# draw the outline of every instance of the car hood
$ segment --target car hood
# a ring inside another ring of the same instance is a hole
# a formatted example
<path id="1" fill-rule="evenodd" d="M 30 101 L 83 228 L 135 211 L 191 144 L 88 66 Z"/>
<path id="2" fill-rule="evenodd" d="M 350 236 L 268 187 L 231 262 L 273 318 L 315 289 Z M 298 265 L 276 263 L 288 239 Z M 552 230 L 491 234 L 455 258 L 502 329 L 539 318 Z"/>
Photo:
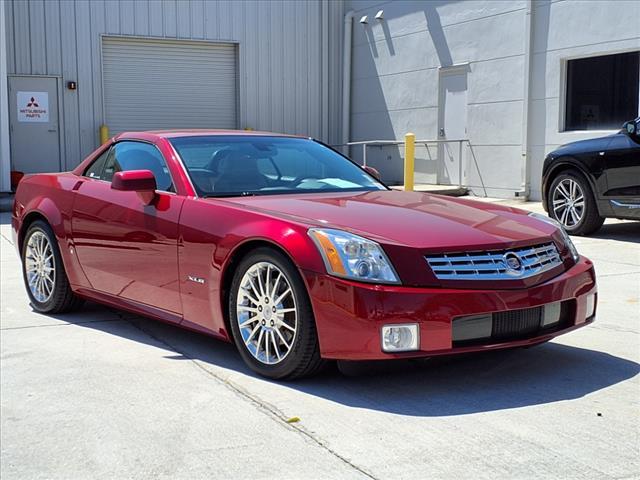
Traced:
<path id="1" fill-rule="evenodd" d="M 558 147 L 549 154 L 553 156 L 574 155 L 582 153 L 587 153 L 601 150 L 607 147 L 614 136 L 618 135 L 620 133 L 615 133 L 602 137 L 580 140 L 565 144 Z"/>
<path id="2" fill-rule="evenodd" d="M 224 199 L 249 209 L 312 226 L 341 229 L 384 243 L 424 249 L 453 250 L 463 247 L 475 246 L 487 248 L 509 245 L 520 245 L 549 240 L 556 227 L 529 216 L 523 211 L 490 203 L 423 193 L 390 190 L 369 192 L 281 195 L 245 197 Z"/>

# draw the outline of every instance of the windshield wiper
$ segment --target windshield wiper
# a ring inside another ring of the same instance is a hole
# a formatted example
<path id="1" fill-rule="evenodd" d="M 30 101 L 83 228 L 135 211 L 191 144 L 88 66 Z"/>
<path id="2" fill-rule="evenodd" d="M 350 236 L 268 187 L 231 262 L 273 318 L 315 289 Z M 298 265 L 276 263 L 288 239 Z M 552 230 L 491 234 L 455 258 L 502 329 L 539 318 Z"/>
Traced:
<path id="1" fill-rule="evenodd" d="M 235 197 L 239 197 L 256 196 L 257 194 L 258 193 L 245 191 L 246 192 L 225 192 L 206 194 L 201 197 L 204 198 L 216 198 Z"/>

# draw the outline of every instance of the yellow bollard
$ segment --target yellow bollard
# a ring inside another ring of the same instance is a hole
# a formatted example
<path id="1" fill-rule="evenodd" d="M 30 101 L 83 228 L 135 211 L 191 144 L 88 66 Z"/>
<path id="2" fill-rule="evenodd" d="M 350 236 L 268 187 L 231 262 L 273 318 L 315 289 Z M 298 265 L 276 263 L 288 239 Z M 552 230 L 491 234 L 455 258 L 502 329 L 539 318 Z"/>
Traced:
<path id="1" fill-rule="evenodd" d="M 405 136 L 405 146 L 404 169 L 404 191 L 414 191 L 414 177 L 415 143 L 415 135 L 412 133 L 407 133 Z"/>
<path id="2" fill-rule="evenodd" d="M 101 125 L 99 129 L 100 143 L 101 145 L 106 143 L 109 139 L 109 130 L 107 126 L 103 124 L 104 125 Z"/>

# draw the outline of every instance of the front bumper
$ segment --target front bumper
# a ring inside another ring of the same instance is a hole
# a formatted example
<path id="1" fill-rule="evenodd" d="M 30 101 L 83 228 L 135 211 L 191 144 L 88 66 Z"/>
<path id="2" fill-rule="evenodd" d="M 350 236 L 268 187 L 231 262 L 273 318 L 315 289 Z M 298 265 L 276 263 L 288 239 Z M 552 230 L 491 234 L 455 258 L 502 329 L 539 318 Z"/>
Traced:
<path id="1" fill-rule="evenodd" d="M 307 271 L 303 272 L 309 290 L 316 321 L 322 358 L 350 360 L 374 360 L 396 358 L 411 358 L 532 345 L 546 341 L 556 336 L 588 324 L 595 318 L 595 314 L 587 318 L 587 297 L 597 291 L 595 272 L 591 261 L 582 256 L 578 263 L 562 274 L 544 283 L 525 289 L 509 290 L 422 288 L 383 285 L 371 285 L 339 279 L 328 275 Z M 571 317 L 559 329 L 532 337 L 499 343 L 490 342 L 468 346 L 455 346 L 452 337 L 452 323 L 455 318 L 472 315 L 530 308 L 561 301 L 572 301 Z M 419 350 L 401 353 L 384 353 L 381 348 L 380 334 L 382 325 L 418 323 L 420 332 Z"/>

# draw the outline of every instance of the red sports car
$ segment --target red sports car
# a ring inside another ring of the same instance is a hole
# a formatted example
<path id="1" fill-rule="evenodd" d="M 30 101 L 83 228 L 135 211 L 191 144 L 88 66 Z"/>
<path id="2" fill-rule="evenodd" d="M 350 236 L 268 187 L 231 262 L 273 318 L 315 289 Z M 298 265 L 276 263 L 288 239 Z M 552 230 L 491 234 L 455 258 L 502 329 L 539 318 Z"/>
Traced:
<path id="1" fill-rule="evenodd" d="M 34 309 L 48 313 L 68 312 L 86 298 L 233 341 L 249 367 L 268 378 L 300 377 L 314 373 L 326 359 L 395 359 L 534 345 L 594 321 L 596 304 L 596 280 L 592 262 L 579 255 L 565 231 L 549 218 L 493 204 L 420 193 L 389 190 L 372 173 L 314 139 L 263 133 L 227 131 L 165 131 L 121 134 L 99 148 L 72 172 L 26 176 L 17 189 L 12 221 L 15 241 L 22 259 L 26 289 Z"/>

